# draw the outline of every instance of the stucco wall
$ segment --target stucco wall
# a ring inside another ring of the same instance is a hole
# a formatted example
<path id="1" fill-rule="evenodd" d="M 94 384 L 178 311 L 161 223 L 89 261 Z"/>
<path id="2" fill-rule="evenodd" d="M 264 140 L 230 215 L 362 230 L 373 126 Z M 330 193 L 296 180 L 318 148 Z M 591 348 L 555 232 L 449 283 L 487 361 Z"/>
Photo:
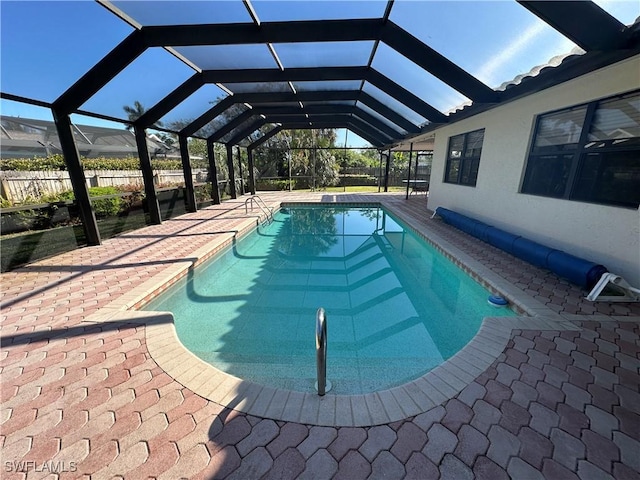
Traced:
<path id="1" fill-rule="evenodd" d="M 604 265 L 611 271 L 623 276 L 634 286 L 640 286 L 640 210 L 542 197 L 518 193 L 524 171 L 536 115 L 640 88 L 640 55 L 630 59 L 528 97 L 499 107 L 452 125 L 439 128 L 436 133 L 430 189 L 429 206 L 432 210 L 439 206 L 451 209 L 544 244 Z M 447 144 L 450 136 L 475 130 L 485 127 L 485 133 L 476 188 L 443 183 Z"/>

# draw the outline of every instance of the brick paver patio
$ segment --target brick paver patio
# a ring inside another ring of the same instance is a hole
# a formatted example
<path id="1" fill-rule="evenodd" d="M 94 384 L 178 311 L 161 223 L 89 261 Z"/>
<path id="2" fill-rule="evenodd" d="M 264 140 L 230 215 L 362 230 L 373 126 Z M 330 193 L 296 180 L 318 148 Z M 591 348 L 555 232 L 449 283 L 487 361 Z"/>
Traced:
<path id="1" fill-rule="evenodd" d="M 514 329 L 498 358 L 456 394 L 423 412 L 389 423 L 372 426 L 322 426 L 280 420 L 239 412 L 232 403 L 220 404 L 201 397 L 169 376 L 150 356 L 144 324 L 133 319 L 99 323 L 91 321 L 96 312 L 130 306 L 141 301 L 130 293 L 140 286 L 167 283 L 176 273 L 209 256 L 224 240 L 255 225 L 255 216 L 246 216 L 242 198 L 105 241 L 102 246 L 80 249 L 2 275 L 0 446 L 2 450 L 2 478 L 238 478 L 391 478 L 640 479 L 640 307 L 636 304 L 593 304 L 582 299 L 586 293 L 549 273 L 533 267 L 428 217 L 424 195 L 405 201 L 403 195 L 332 195 L 318 194 L 262 195 L 272 206 L 282 201 L 382 201 L 416 225 L 418 230 L 438 236 L 530 298 L 528 305 L 540 304 L 560 321 L 570 321 L 575 329 Z"/>

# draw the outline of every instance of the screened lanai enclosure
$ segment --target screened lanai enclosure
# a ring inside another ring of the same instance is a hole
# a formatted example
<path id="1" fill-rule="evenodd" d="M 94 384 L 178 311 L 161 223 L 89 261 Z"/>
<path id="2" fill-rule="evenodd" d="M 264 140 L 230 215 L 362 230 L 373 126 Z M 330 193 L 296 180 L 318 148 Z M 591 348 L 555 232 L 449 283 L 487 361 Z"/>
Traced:
<path id="1" fill-rule="evenodd" d="M 435 129 L 464 120 L 639 54 L 640 39 L 635 2 L 548 1 L 458 2 L 406 1 L 96 1 L 72 2 L 2 1 L 2 271 L 36 259 L 37 245 L 60 245 L 61 250 L 101 243 L 102 239 L 128 229 L 152 224 L 201 207 L 262 190 L 315 189 L 364 185 L 381 192 L 396 187 L 408 195 L 428 192 Z M 456 175 L 473 177 L 478 162 L 459 160 Z M 24 188 L 20 197 L 9 184 L 20 181 Z M 462 144 L 457 152 L 462 157 L 474 149 Z"/>

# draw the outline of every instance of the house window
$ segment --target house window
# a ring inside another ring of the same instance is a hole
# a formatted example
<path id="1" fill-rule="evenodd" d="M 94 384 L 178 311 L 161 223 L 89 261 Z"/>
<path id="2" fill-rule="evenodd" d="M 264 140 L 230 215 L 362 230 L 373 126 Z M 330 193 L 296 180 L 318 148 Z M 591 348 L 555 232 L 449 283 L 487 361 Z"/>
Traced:
<path id="1" fill-rule="evenodd" d="M 640 204 L 640 91 L 539 116 L 537 121 L 521 192 L 531 194 L 587 202 L 637 208 Z"/>
<path id="2" fill-rule="evenodd" d="M 484 129 L 475 131 L 451 137 L 450 136 L 449 143 L 445 176 L 445 182 L 470 186 L 475 186 L 477 178 L 484 135 Z"/>

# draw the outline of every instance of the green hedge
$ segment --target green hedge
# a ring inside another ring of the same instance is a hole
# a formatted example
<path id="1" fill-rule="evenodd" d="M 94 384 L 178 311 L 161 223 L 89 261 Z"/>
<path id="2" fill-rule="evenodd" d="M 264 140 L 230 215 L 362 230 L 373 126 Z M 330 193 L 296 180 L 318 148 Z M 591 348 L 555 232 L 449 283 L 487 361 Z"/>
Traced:
<path id="1" fill-rule="evenodd" d="M 92 204 L 97 218 L 102 218 L 117 215 L 121 210 L 123 206 L 123 201 L 121 197 L 114 197 L 112 198 L 103 198 L 93 199 Z M 70 190 L 61 193 L 49 195 L 42 197 L 42 201 L 51 203 L 75 199 L 74 192 Z M 121 192 L 114 187 L 91 187 L 89 190 L 89 196 L 96 197 L 120 194 Z"/>
<path id="2" fill-rule="evenodd" d="M 340 186 L 377 186 L 377 178 L 373 176 L 368 175 L 350 174 L 340 175 Z"/>
<path id="3" fill-rule="evenodd" d="M 282 179 L 269 179 L 267 180 L 256 180 L 256 190 L 263 191 L 284 191 L 289 190 L 289 179 L 280 180 Z M 291 181 L 293 190 L 297 189 L 296 188 L 296 180 L 292 179 Z"/>
<path id="4" fill-rule="evenodd" d="M 63 155 L 59 154 L 55 154 L 44 157 L 22 158 L 16 158 L 0 159 L 0 170 L 7 171 L 28 171 L 51 170 L 67 170 Z M 82 157 L 81 162 L 85 170 L 140 170 L 139 160 L 137 157 L 115 158 L 86 158 Z M 182 164 L 180 160 L 176 159 L 152 159 L 151 163 L 153 170 L 182 170 Z M 192 160 L 191 163 L 192 168 L 207 168 L 208 164 L 206 160 Z"/>

